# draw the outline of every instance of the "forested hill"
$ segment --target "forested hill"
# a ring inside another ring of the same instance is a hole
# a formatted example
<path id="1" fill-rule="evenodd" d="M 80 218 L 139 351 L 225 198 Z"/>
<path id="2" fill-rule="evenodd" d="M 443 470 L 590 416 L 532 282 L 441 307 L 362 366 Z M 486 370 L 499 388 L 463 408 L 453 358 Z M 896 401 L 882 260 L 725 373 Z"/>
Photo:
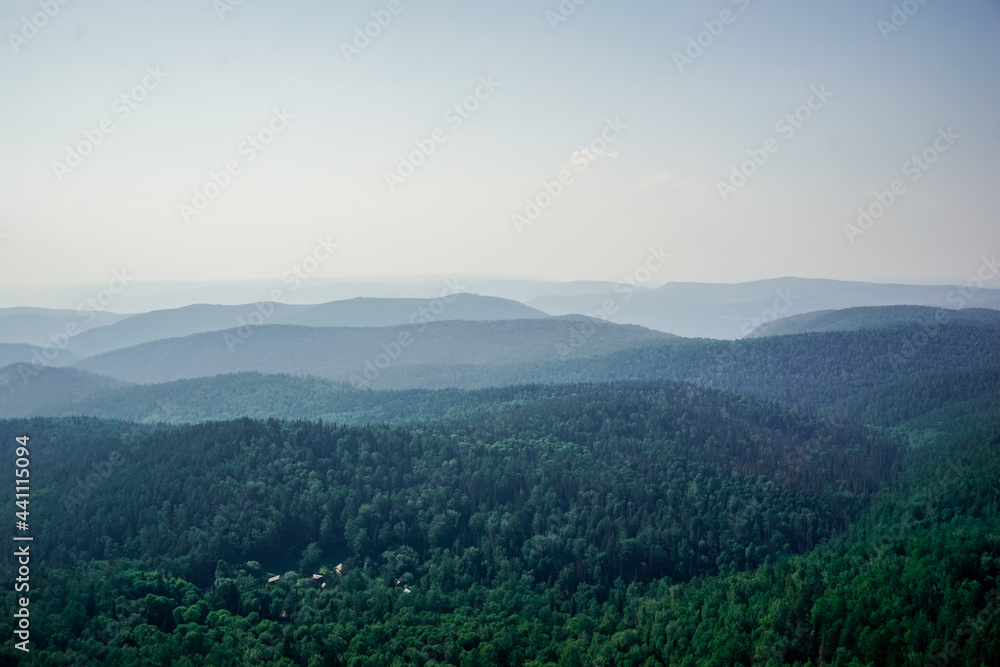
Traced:
<path id="1" fill-rule="evenodd" d="M 268 560 L 315 542 L 330 552 L 347 545 L 356 559 L 381 558 L 385 550 L 408 546 L 427 556 L 433 548 L 481 546 L 486 524 L 510 512 L 517 520 L 495 536 L 505 558 L 518 558 L 526 539 L 543 537 L 561 526 L 589 545 L 599 546 L 606 554 L 573 576 L 582 581 L 597 576 L 592 567 L 606 563 L 598 579 L 610 583 L 614 570 L 624 567 L 622 548 L 647 554 L 632 565 L 632 576 L 686 578 L 722 567 L 739 569 L 781 553 L 801 552 L 845 525 L 898 464 L 899 445 L 859 428 L 836 426 L 769 403 L 676 383 L 527 387 L 503 402 L 485 403 L 441 421 L 410 426 L 342 427 L 305 422 L 215 422 L 187 427 L 131 427 L 122 422 L 43 420 L 4 423 L 2 437 L 24 430 L 40 445 L 33 464 L 46 471 L 45 488 L 71 488 L 73 476 L 118 454 L 120 468 L 69 514 L 38 500 L 52 530 L 47 543 L 102 559 L 113 553 L 147 560 L 168 554 L 190 564 L 184 575 L 202 579 L 218 560 Z M 691 484 L 711 490 L 708 504 L 689 495 Z M 733 513 L 751 513 L 733 524 Z"/>
<path id="2" fill-rule="evenodd" d="M 1000 411 L 1000 366 L 988 366 L 979 368 L 965 368 L 951 371 L 931 372 L 886 383 L 833 403 L 824 411 L 851 422 L 882 426 L 906 425 L 916 428 L 935 428 L 948 431 L 956 425 L 974 423 L 983 416 Z"/>
<path id="3" fill-rule="evenodd" d="M 358 298 L 311 305 L 272 303 L 254 303 L 230 306 L 202 304 L 133 315 L 122 321 L 83 332 L 69 340 L 71 350 L 81 356 L 91 356 L 158 340 L 182 337 L 200 333 L 227 330 L 246 325 L 277 324 L 323 327 L 364 327 L 412 326 L 435 321 L 467 320 L 472 321 L 491 321 L 525 319 L 548 319 L 548 315 L 516 301 L 470 294 L 453 294 L 441 299 L 392 299 Z"/>
<path id="4" fill-rule="evenodd" d="M 356 424 L 420 421 L 464 414 L 467 410 L 494 401 L 514 400 L 522 391 L 514 388 L 471 391 L 458 389 L 383 391 L 356 390 L 348 385 L 316 377 L 251 372 L 185 380 L 155 385 L 134 385 L 110 391 L 82 392 L 76 396 L 51 401 L 48 397 L 38 400 L 31 410 L 20 410 L 0 396 L 0 410 L 10 406 L 11 410 L 0 416 L 87 416 L 143 422 L 188 423 L 237 419 L 241 417 L 320 420 Z"/>
<path id="5" fill-rule="evenodd" d="M 114 379 L 89 378 L 78 370 L 50 369 L 27 378 L 16 368 L 0 372 L 0 376 L 16 380 L 0 393 L 0 416 L 56 416 L 85 415 L 145 421 L 192 422 L 245 416 L 342 420 L 353 423 L 442 416 L 435 397 L 409 388 L 514 386 L 529 384 L 655 379 L 681 380 L 824 411 L 837 419 L 888 426 L 938 413 L 943 420 L 995 406 L 1000 394 L 995 377 L 1000 364 L 1000 331 L 986 327 L 942 326 L 930 338 L 922 328 L 898 327 L 884 330 L 793 335 L 732 342 L 674 339 L 669 343 L 598 356 L 527 364 L 401 365 L 382 370 L 370 385 L 405 391 L 365 396 L 341 381 L 311 377 L 244 373 L 117 389 Z M 466 401 L 465 395 L 452 393 L 451 400 Z M 312 370 L 323 370 L 317 361 Z"/>
<path id="6" fill-rule="evenodd" d="M 32 415 L 38 411 L 38 406 L 66 404 L 70 404 L 83 397 L 102 396 L 130 385 L 121 381 L 72 368 L 53 368 L 39 367 L 29 364 L 15 364 L 0 369 L 0 418 L 15 416 Z"/>
<path id="7" fill-rule="evenodd" d="M 16 363 L 29 362 L 36 351 L 40 352 L 40 349 L 27 344 L 6 344 L 0 344 L 0 366 L 5 366 Z"/>
<path id="8" fill-rule="evenodd" d="M 945 325 L 928 332 L 924 327 L 897 327 L 879 330 L 806 334 L 735 341 L 719 341 L 671 338 L 645 329 L 607 325 L 592 327 L 592 338 L 570 338 L 584 323 L 561 319 L 502 323 L 446 322 L 430 328 L 386 366 L 380 358 L 384 341 L 391 341 L 403 330 L 325 329 L 302 327 L 263 327 L 229 353 L 223 336 L 215 333 L 147 344 L 84 360 L 77 367 L 126 381 L 151 383 L 248 371 L 313 375 L 343 382 L 360 378 L 362 386 L 377 389 L 438 388 L 454 387 L 471 388 L 538 383 L 647 379 L 686 380 L 813 407 L 916 373 L 1000 365 L 1000 328 Z M 574 350 L 566 344 L 571 340 L 583 341 Z M 383 368 L 369 368 L 377 359 Z M 561 358 L 563 346 L 571 352 Z"/>
<path id="9" fill-rule="evenodd" d="M 72 369 L 50 369 L 43 372 L 38 392 L 0 394 L 0 416 L 64 416 L 79 415 L 144 422 L 191 423 L 213 420 L 230 420 L 242 417 L 322 420 L 354 424 L 424 421 L 463 415 L 470 410 L 524 399 L 526 387 L 509 387 L 472 390 L 448 389 L 436 390 L 360 391 L 333 381 L 312 377 L 247 373 L 194 379 L 156 385 L 136 385 L 115 389 L 93 387 L 88 374 Z M 913 374 L 866 389 L 819 406 L 823 413 L 844 422 L 882 426 L 912 425 L 922 428 L 948 429 L 962 422 L 975 421 L 979 415 L 1000 408 L 1000 366 Z M 779 385 L 792 379 L 774 376 L 773 381 Z M 20 404 L 13 399 L 29 399 Z"/>
<path id="10" fill-rule="evenodd" d="M 399 367 L 380 377 L 375 386 L 385 388 L 458 386 L 467 387 L 498 386 L 528 383 L 640 379 L 662 379 L 681 380 L 816 409 L 874 387 L 924 373 L 949 370 L 990 368 L 1000 365 L 1000 328 L 944 325 L 929 333 L 924 327 L 897 327 L 881 330 L 807 334 L 735 341 L 715 341 L 680 339 L 674 343 L 627 350 L 591 359 L 570 358 L 565 361 L 531 365 L 484 367 L 465 366 L 449 368 L 445 374 L 430 366 Z"/>
<path id="11" fill-rule="evenodd" d="M 0 368 L 17 363 L 34 363 L 39 364 L 44 363 L 53 366 L 64 366 L 79 360 L 78 356 L 66 350 L 58 350 L 54 347 L 49 349 L 48 356 L 44 356 L 46 351 L 42 348 L 22 343 L 0 343 Z M 0 326 L 2 326 L 2 320 L 0 320 Z"/>
<path id="12" fill-rule="evenodd" d="M 521 399 L 435 424 L 363 428 L 314 423 L 240 420 L 174 428 L 82 419 L 0 421 L 0 441 L 32 435 L 33 494 L 41 568 L 32 578 L 32 622 L 46 629 L 19 664 L 277 664 L 390 665 L 402 655 L 421 665 L 643 666 L 657 664 L 924 665 L 930 656 L 951 650 L 950 665 L 974 667 L 1000 659 L 1000 634 L 964 631 L 973 621 L 984 628 L 1000 574 L 997 480 L 1000 419 L 908 454 L 904 474 L 893 476 L 903 458 L 896 443 L 855 428 L 840 428 L 770 404 L 677 384 L 526 388 Z M 881 483 L 875 506 L 864 509 Z M 80 470 L 94 470 L 89 486 Z"/>
<path id="13" fill-rule="evenodd" d="M 427 322 L 397 327 L 354 328 L 269 325 L 160 340 L 84 359 L 76 367 L 129 382 L 150 383 L 246 371 L 311 375 L 346 381 L 354 377 L 378 381 L 380 377 L 405 366 L 430 364 L 442 368 L 465 364 L 488 366 L 507 364 L 535 364 L 559 358 L 558 350 L 569 347 L 580 335 L 576 330 L 586 325 L 593 334 L 579 355 L 589 357 L 673 340 L 671 335 L 629 325 L 594 325 L 575 317 L 484 322 L 463 321 Z"/>
<path id="14" fill-rule="evenodd" d="M 754 338 L 759 337 L 830 331 L 852 331 L 907 326 L 922 326 L 931 327 L 941 324 L 993 327 L 1000 327 L 1000 310 L 981 308 L 970 308 L 958 310 L 923 306 L 898 306 L 865 307 L 820 311 L 786 317 L 763 324 L 752 331 L 748 337 Z"/>

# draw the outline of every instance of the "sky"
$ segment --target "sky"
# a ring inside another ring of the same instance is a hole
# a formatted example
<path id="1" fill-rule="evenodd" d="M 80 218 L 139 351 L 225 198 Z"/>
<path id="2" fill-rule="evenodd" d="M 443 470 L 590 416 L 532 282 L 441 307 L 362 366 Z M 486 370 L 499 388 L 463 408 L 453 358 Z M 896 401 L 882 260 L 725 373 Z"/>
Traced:
<path id="1" fill-rule="evenodd" d="M 655 281 L 737 282 L 784 276 L 887 282 L 945 283 L 963 280 L 1000 249 L 996 210 L 1000 165 L 1000 4 L 994 0 L 843 0 L 839 2 L 534 0 L 385 0 L 331 3 L 308 0 L 101 0 L 0 0 L 0 285 L 21 290 L 106 281 L 122 270 L 138 281 L 270 280 L 312 256 L 315 275 L 327 278 L 442 275 L 518 276 L 557 280 L 620 280 L 658 250 L 671 256 Z"/>

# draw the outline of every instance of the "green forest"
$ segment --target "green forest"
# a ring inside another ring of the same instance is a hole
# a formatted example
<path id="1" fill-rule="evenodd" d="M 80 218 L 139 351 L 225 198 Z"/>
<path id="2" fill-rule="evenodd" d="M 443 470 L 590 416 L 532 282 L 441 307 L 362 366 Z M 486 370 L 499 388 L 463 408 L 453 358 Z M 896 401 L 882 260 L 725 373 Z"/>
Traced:
<path id="1" fill-rule="evenodd" d="M 0 512 L 6 525 L 0 557 L 0 667 L 1000 667 L 1000 0 L 839 2 L 548 0 L 190 1 L 0 0 L 0 24 L 13 52 L 0 61 Z"/>
<path id="2" fill-rule="evenodd" d="M 0 659 L 27 665 L 529 665 L 534 667 L 612 665 L 1000 665 L 996 594 L 1000 564 L 1000 411 L 995 409 L 995 370 L 930 371 L 868 389 L 846 399 L 831 391 L 785 403 L 670 380 L 536 385 L 476 390 L 361 391 L 286 377 L 259 383 L 278 392 L 284 380 L 343 394 L 343 421 L 242 418 L 184 424 L 79 417 L 12 419 L 0 422 L 0 441 L 11 447 L 19 435 L 31 437 L 33 554 L 31 597 L 32 652 L 20 655 L 8 642 Z M 922 395 L 937 396 L 938 417 L 930 424 L 913 423 Z M 230 376 L 253 384 L 255 375 Z"/>

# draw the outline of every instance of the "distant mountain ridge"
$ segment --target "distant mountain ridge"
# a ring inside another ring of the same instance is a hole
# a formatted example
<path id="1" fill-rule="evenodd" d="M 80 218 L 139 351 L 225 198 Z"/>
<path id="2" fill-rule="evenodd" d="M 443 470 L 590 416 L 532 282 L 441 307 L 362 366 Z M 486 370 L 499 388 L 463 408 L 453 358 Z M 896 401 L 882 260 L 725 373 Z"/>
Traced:
<path id="1" fill-rule="evenodd" d="M 6 309 L 0 309 L 0 344 L 15 344 L 19 343 L 40 346 L 58 344 L 65 338 L 72 338 L 87 330 L 114 324 L 131 316 L 91 310 L 59 310 L 39 308 L 17 307 Z"/>
<path id="2" fill-rule="evenodd" d="M 616 301 L 616 310 L 608 315 L 612 322 L 635 324 L 685 337 L 732 339 L 744 337 L 766 322 L 804 313 L 869 306 L 915 305 L 950 309 L 960 306 L 1000 310 L 1000 289 L 983 289 L 971 293 L 971 298 L 964 296 L 953 286 L 891 285 L 788 277 L 736 284 L 690 283 L 668 283 L 657 289 L 630 292 L 627 286 L 621 289 Z M 591 294 L 568 296 L 547 296 L 528 300 L 527 304 L 553 315 L 600 311 L 607 295 Z"/>
<path id="3" fill-rule="evenodd" d="M 336 279 L 313 276 L 296 290 L 289 293 L 287 303 L 307 305 L 360 298 L 395 299 L 432 299 L 437 297 L 444 291 L 484 295 L 522 302 L 544 295 L 614 294 L 615 282 L 581 280 L 566 282 L 529 278 L 440 275 L 436 276 L 352 278 Z M 239 305 L 261 301 L 276 288 L 274 281 L 264 280 L 189 282 L 135 282 L 130 284 L 129 289 L 116 297 L 114 307 L 118 312 L 137 313 L 180 308 L 195 304 Z M 103 286 L 96 284 L 42 290 L 0 289 L 0 303 L 31 303 L 43 308 L 73 308 L 78 302 L 81 291 L 97 291 Z"/>
<path id="4" fill-rule="evenodd" d="M 42 367 L 50 367 L 67 366 L 79 360 L 78 356 L 64 349 L 61 349 L 53 344 L 47 348 L 43 348 L 32 345 L 21 343 L 12 344 L 6 343 L 0 343 L 0 368 L 15 363 L 30 363 Z"/>
<path id="5" fill-rule="evenodd" d="M 148 342 L 234 328 L 247 325 L 280 324 L 326 327 L 377 327 L 409 324 L 414 321 L 441 321 L 460 320 L 483 321 L 529 319 L 545 319 L 551 316 L 516 301 L 470 294 L 447 294 L 435 299 L 381 299 L 359 298 L 312 305 L 295 305 L 267 302 L 231 306 L 201 304 L 128 316 L 117 316 L 106 325 L 92 328 L 68 338 L 68 350 L 80 357 L 87 357 Z M 54 329 L 46 330 L 38 344 L 49 345 L 52 333 L 58 337 L 64 328 L 61 317 L 52 319 Z M 4 311 L 0 311 L 0 339 L 4 334 Z"/>
<path id="6" fill-rule="evenodd" d="M 605 317 L 616 323 L 637 325 L 681 336 L 732 339 L 742 338 L 765 322 L 816 311 L 899 305 L 1000 309 L 1000 285 L 962 292 L 953 285 L 885 284 L 787 277 L 732 284 L 720 283 L 670 282 L 655 288 L 648 285 L 594 281 L 554 282 L 545 280 L 459 277 L 446 290 L 460 290 L 471 300 L 465 305 L 455 304 L 442 319 L 514 319 L 575 314 Z M 74 350 L 83 357 L 153 340 L 239 326 L 238 319 L 251 317 L 255 296 L 270 293 L 264 280 L 219 284 L 136 284 L 116 299 L 114 307 L 123 310 L 150 310 L 142 315 L 102 315 L 137 321 L 108 331 L 73 337 Z M 294 294 L 299 305 L 285 303 L 266 322 L 317 326 L 380 326 L 404 323 L 411 313 L 397 313 L 395 322 L 360 313 L 366 307 L 394 312 L 394 301 L 433 301 L 447 282 L 424 277 L 407 280 L 316 280 Z M 0 309 L 0 342 L 26 342 L 43 346 L 52 332 L 45 321 L 33 330 L 35 338 L 13 337 L 14 328 L 5 329 L 3 316 L 14 311 Z M 332 315 L 304 314 L 308 308 L 342 309 L 342 321 Z M 485 308 L 487 315 L 477 314 L 472 299 L 484 304 L 488 298 L 506 300 Z M 204 312 L 183 310 L 199 303 L 240 304 L 208 307 Z M 70 316 L 80 316 L 73 311 L 61 311 Z"/>

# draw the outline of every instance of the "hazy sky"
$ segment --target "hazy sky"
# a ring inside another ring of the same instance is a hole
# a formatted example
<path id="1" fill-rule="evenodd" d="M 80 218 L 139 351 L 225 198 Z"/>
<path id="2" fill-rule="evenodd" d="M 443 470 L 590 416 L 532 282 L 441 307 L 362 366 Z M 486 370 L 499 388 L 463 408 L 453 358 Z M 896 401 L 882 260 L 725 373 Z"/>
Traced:
<path id="1" fill-rule="evenodd" d="M 340 246 L 316 271 L 326 277 L 446 274 L 514 275 L 563 280 L 617 280 L 647 260 L 650 245 L 673 254 L 654 280 L 747 281 L 785 275 L 879 281 L 963 280 L 1000 247 L 996 208 L 1000 178 L 1000 3 L 983 0 L 896 2 L 873 0 L 829 2 L 565 0 L 560 22 L 560 0 L 383 0 L 356 2 L 245 0 L 69 0 L 0 0 L 0 284 L 21 288 L 103 281 L 122 268 L 139 280 L 271 279 L 316 251 L 319 237 Z M 755 154 L 745 185 L 721 193 L 718 185 Z M 851 232 L 861 206 L 877 212 L 892 199 L 884 215 Z M 425 147 L 411 176 L 399 159 L 420 149 Z M 926 150 L 935 164 L 906 163 Z M 537 217 L 525 199 L 547 206 Z"/>

